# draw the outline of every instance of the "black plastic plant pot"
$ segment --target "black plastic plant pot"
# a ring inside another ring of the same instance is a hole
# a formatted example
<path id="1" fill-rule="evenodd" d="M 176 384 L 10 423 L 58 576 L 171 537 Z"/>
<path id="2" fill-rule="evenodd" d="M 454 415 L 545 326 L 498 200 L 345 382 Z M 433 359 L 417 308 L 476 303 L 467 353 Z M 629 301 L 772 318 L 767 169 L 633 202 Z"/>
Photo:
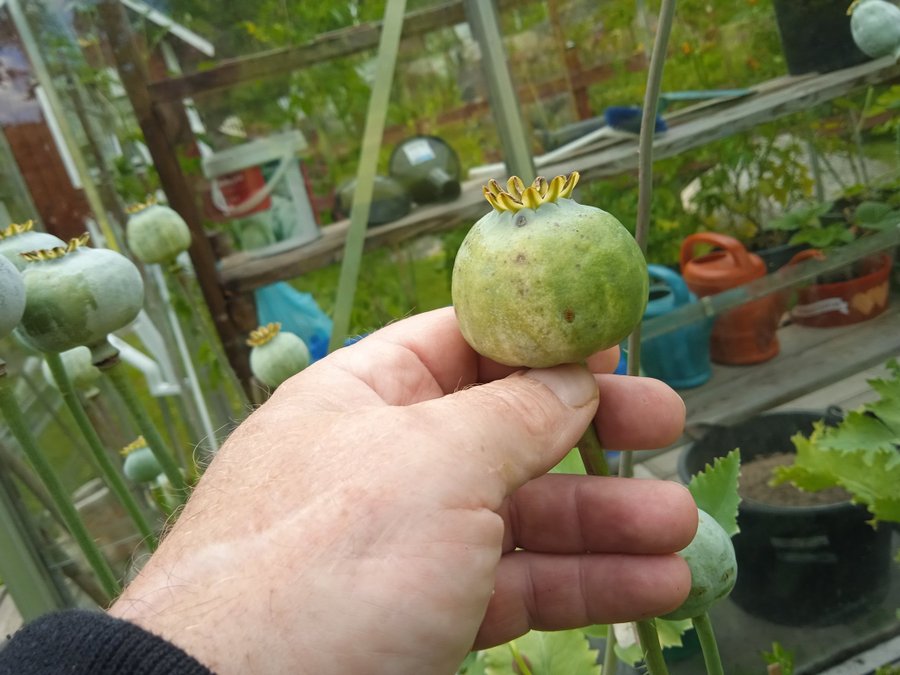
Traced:
<path id="1" fill-rule="evenodd" d="M 404 185 L 414 202 L 422 204 L 451 201 L 459 197 L 461 190 L 460 179 L 461 167 L 457 153 L 442 139 L 432 136 L 417 136 L 405 140 L 395 147 L 389 161 L 389 174 Z"/>
<path id="2" fill-rule="evenodd" d="M 869 59 L 856 45 L 852 37 L 847 9 L 849 3 L 845 0 L 773 0 L 779 34 L 789 73 L 794 75 L 812 72 L 825 73 L 863 63 Z"/>
<path id="3" fill-rule="evenodd" d="M 731 600 L 749 614 L 776 624 L 822 626 L 838 624 L 871 609 L 882 599 L 890 581 L 892 529 L 884 524 L 874 529 L 868 522 L 871 516 L 864 507 L 846 502 L 812 506 L 776 506 L 745 499 L 739 507 L 738 524 L 741 532 L 733 538 L 738 565 L 738 576 Z M 679 459 L 679 474 L 684 481 L 733 449 L 740 448 L 742 465 L 759 456 L 795 451 L 790 437 L 799 432 L 810 433 L 814 421 L 825 418 L 828 423 L 836 423 L 841 417 L 836 411 L 816 412 L 789 412 L 764 414 L 731 426 L 712 426 L 703 438 L 690 445 Z"/>

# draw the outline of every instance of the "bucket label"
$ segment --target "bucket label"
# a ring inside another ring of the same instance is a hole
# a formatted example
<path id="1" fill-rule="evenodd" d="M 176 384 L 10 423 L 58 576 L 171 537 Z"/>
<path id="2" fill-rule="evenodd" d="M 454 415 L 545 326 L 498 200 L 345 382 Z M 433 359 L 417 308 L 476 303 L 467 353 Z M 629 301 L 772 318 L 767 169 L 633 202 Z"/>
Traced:
<path id="1" fill-rule="evenodd" d="M 849 314 L 849 306 L 845 299 L 834 297 L 807 304 L 801 305 L 796 305 L 791 312 L 793 316 L 801 318 L 806 318 L 820 315 L 835 312 L 845 315 Z"/>
<path id="2" fill-rule="evenodd" d="M 833 564 L 837 563 L 838 559 L 832 548 L 831 543 L 827 535 L 822 534 L 803 537 L 773 537 L 769 539 L 774 550 L 776 558 L 787 563 L 810 563 Z"/>
<path id="3" fill-rule="evenodd" d="M 265 211 L 271 208 L 272 202 L 268 195 L 256 197 L 258 192 L 265 189 L 266 183 L 260 167 L 254 166 L 235 172 L 223 175 L 215 179 L 212 186 L 212 202 L 221 213 L 232 216 L 247 216 Z M 253 206 L 249 205 L 254 202 Z"/>
<path id="4" fill-rule="evenodd" d="M 854 295 L 851 301 L 853 309 L 866 316 L 867 316 L 877 309 L 883 308 L 888 303 L 888 281 L 867 290 Z"/>
<path id="5" fill-rule="evenodd" d="M 426 162 L 435 159 L 435 154 L 429 142 L 424 139 L 415 139 L 403 145 L 403 150 L 407 158 L 411 165 L 415 166 Z"/>

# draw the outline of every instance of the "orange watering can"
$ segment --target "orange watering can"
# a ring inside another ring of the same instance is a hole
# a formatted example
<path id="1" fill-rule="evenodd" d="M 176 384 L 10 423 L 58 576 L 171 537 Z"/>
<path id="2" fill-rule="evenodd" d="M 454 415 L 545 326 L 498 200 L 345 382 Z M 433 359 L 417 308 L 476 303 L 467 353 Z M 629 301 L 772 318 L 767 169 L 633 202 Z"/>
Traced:
<path id="1" fill-rule="evenodd" d="M 700 297 L 716 294 L 766 275 L 765 262 L 757 255 L 749 252 L 737 239 L 722 234 L 701 232 L 688 236 L 682 243 L 680 255 L 681 273 L 690 290 Z M 711 335 L 710 356 L 713 361 L 721 364 L 742 365 L 763 362 L 779 354 L 779 345 L 776 333 L 783 309 L 783 300 L 779 294 L 773 294 L 727 311 L 715 321 Z M 714 248 L 708 253 L 696 257 L 697 247 L 704 244 Z"/>

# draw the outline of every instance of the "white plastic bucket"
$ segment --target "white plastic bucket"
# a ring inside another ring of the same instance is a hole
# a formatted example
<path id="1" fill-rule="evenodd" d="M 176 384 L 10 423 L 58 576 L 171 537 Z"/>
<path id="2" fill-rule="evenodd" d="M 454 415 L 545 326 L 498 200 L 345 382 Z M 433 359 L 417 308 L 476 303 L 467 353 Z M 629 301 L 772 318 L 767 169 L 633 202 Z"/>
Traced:
<path id="1" fill-rule="evenodd" d="M 292 213 L 296 220 L 290 240 L 283 242 L 281 247 L 299 245 L 317 239 L 321 234 L 316 222 L 312 207 L 300 171 L 297 153 L 307 146 L 300 131 L 292 130 L 248 142 L 204 157 L 202 161 L 204 174 L 211 182 L 211 200 L 216 209 L 228 218 L 242 218 L 267 211 L 272 208 L 272 193 L 283 180 L 292 204 Z M 277 161 L 277 167 L 267 180 L 261 167 Z"/>

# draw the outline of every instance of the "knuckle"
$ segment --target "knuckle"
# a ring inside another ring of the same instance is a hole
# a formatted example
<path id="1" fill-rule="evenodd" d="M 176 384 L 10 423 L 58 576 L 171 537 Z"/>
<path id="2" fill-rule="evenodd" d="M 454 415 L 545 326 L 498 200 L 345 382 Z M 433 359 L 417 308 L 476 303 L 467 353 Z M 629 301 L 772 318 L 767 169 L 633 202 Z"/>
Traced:
<path id="1" fill-rule="evenodd" d="M 559 422 L 560 405 L 555 397 L 547 395 L 547 389 L 540 383 L 529 378 L 518 376 L 516 386 L 499 386 L 485 385 L 482 389 L 485 406 L 495 410 L 498 415 L 520 426 L 523 433 L 533 437 L 543 437 L 555 435 Z"/>

